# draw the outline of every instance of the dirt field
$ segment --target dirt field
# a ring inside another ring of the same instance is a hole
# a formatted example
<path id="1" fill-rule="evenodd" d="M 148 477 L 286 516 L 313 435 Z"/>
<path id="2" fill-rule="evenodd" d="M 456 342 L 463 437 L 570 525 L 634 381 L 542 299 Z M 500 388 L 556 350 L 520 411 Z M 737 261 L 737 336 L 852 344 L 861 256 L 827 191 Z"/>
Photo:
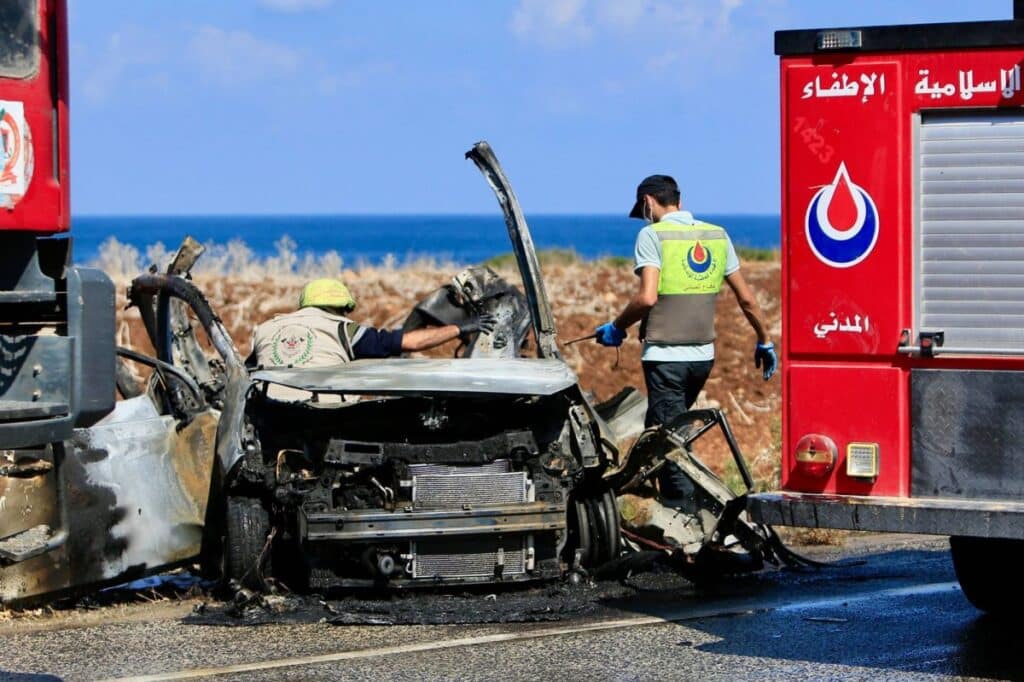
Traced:
<path id="1" fill-rule="evenodd" d="M 726 411 L 742 448 L 758 479 L 769 483 L 778 462 L 780 383 L 778 376 L 766 384 L 752 364 L 755 336 L 737 307 L 733 294 L 727 289 L 719 296 L 715 368 L 700 404 L 718 406 Z M 617 314 L 633 292 L 637 280 L 628 265 L 566 262 L 544 265 L 545 281 L 555 314 L 560 338 L 566 340 L 587 334 Z M 253 326 L 275 314 L 294 309 L 305 278 L 326 273 L 307 270 L 302 276 L 266 266 L 227 274 L 198 273 L 195 280 L 224 321 L 243 357 L 249 353 Z M 456 274 L 458 266 L 425 262 L 398 267 L 366 267 L 342 270 L 341 276 L 349 285 L 360 303 L 352 316 L 359 321 L 383 327 L 399 326 L 414 303 Z M 616 368 L 616 351 L 588 342 L 562 348 L 566 359 L 579 376 L 582 386 L 602 401 L 629 384 L 644 389 L 635 327 L 621 350 L 621 358 Z M 744 272 L 765 312 L 774 339 L 778 345 L 780 330 L 780 271 L 778 262 L 752 262 L 744 264 Z M 136 310 L 119 310 L 119 343 L 151 352 Z M 709 434 L 695 449 L 712 467 L 729 475 L 727 448 L 717 434 Z M 110 266 L 122 299 L 128 283 L 126 273 Z M 451 356 L 456 344 L 432 351 L 431 356 Z M 518 283 L 517 272 L 498 268 L 502 275 Z"/>

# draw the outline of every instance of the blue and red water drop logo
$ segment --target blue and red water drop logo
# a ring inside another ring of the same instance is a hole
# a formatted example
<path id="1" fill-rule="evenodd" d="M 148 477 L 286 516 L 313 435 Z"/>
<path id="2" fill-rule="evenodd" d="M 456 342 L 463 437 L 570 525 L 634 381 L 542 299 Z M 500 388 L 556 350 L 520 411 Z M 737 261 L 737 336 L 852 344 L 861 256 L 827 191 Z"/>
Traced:
<path id="1" fill-rule="evenodd" d="M 713 264 L 712 253 L 698 241 L 687 251 L 687 265 L 693 272 L 699 274 L 707 272 Z"/>
<path id="2" fill-rule="evenodd" d="M 833 267 L 844 268 L 853 266 L 865 259 L 872 251 L 877 241 L 879 225 L 878 211 L 872 198 L 863 188 L 853 183 L 849 176 L 845 163 L 841 163 L 832 184 L 822 187 L 812 198 L 807 210 L 805 221 L 806 236 L 811 249 L 820 260 Z"/>

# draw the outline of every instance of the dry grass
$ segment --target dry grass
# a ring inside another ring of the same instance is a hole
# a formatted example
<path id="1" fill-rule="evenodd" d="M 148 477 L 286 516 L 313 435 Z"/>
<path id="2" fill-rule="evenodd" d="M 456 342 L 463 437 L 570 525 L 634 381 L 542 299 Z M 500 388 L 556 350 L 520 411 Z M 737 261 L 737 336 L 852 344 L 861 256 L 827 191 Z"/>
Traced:
<path id="1" fill-rule="evenodd" d="M 192 271 L 195 277 L 229 277 L 240 282 L 259 282 L 276 278 L 292 278 L 307 279 L 336 276 L 346 271 L 372 269 L 368 263 L 361 260 L 349 265 L 335 249 L 320 253 L 296 251 L 296 242 L 285 234 L 274 243 L 275 254 L 263 257 L 258 257 L 244 241 L 235 239 L 223 244 L 208 242 L 204 244 L 205 252 Z M 102 269 L 117 281 L 126 281 L 153 265 L 160 271 L 164 271 L 175 253 L 160 242 L 146 247 L 143 252 L 134 246 L 120 242 L 115 237 L 110 237 L 101 244 L 97 258 L 89 265 Z M 378 267 L 390 271 L 407 268 L 426 270 L 450 269 L 454 273 L 459 267 L 448 261 L 422 257 L 400 261 L 395 255 L 388 255 Z M 509 260 L 510 267 L 514 267 L 514 260 Z"/>

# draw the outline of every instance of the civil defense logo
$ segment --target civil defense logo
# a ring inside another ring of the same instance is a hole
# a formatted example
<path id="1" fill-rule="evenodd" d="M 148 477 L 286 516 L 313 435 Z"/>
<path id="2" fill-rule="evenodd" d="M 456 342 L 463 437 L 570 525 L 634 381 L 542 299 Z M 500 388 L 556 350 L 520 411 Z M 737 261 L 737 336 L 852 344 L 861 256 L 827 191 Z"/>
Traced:
<path id="1" fill-rule="evenodd" d="M 687 251 L 686 259 L 687 264 L 691 271 L 697 274 L 702 274 L 708 271 L 713 265 L 713 260 L 711 251 L 707 249 L 698 241 Z"/>
<path id="2" fill-rule="evenodd" d="M 19 179 L 17 172 L 22 153 L 23 139 L 16 118 L 6 111 L 4 107 L 0 106 L 0 185 L 15 185 Z"/>
<path id="3" fill-rule="evenodd" d="M 821 188 L 811 199 L 805 218 L 805 229 L 808 243 L 815 254 L 822 262 L 837 268 L 846 268 L 858 264 L 872 252 L 878 238 L 879 220 L 878 211 L 872 198 L 865 190 L 850 179 L 845 163 L 841 163 L 832 183 Z"/>

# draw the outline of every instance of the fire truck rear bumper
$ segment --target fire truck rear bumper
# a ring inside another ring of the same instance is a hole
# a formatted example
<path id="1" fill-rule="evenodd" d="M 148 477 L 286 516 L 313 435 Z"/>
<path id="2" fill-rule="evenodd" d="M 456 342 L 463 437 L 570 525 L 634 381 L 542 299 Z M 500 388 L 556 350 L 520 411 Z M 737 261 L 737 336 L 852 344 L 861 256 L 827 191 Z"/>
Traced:
<path id="1" fill-rule="evenodd" d="M 942 535 L 962 535 L 983 537 L 1024 539 L 1024 503 L 1003 501 L 960 500 L 929 498 L 842 496 L 801 493 L 762 493 L 748 497 L 748 510 L 755 521 L 769 525 Z"/>

